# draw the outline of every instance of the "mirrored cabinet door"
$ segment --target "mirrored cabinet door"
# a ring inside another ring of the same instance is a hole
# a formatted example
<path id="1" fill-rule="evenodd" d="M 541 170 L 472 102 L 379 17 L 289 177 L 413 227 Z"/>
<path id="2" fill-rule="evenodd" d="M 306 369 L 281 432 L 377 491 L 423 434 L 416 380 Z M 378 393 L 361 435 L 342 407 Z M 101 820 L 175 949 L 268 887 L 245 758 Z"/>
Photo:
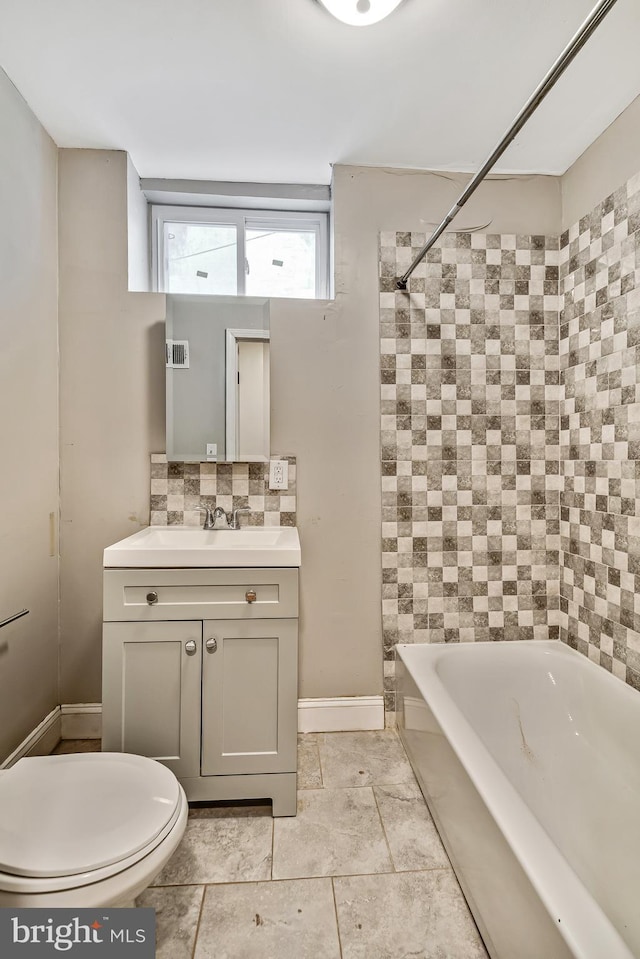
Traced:
<path id="1" fill-rule="evenodd" d="M 269 301 L 252 297 L 232 298 L 202 295 L 168 294 L 166 325 L 166 446 L 168 460 L 194 462 L 265 461 L 269 459 L 270 363 Z"/>

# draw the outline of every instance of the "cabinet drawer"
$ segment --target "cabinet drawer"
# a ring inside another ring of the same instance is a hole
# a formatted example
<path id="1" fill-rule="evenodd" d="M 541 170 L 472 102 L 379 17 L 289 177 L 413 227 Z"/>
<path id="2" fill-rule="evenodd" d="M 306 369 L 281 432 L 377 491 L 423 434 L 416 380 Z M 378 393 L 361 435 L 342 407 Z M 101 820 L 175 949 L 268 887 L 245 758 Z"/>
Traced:
<path id="1" fill-rule="evenodd" d="M 294 568 L 258 569 L 108 569 L 104 571 L 104 620 L 109 622 L 126 621 L 150 621 L 200 619 L 241 619 L 245 620 L 296 617 L 298 613 L 298 570 Z"/>

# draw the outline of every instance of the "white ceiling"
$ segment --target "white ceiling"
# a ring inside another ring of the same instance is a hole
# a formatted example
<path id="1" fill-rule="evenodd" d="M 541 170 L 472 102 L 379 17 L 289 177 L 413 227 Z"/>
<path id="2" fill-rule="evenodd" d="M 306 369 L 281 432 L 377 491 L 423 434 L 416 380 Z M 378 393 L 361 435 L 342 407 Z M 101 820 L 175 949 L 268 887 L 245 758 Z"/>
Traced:
<path id="1" fill-rule="evenodd" d="M 556 57 L 595 4 L 595 0 L 406 0 L 386 21 L 364 28 L 349 27 L 333 19 L 316 0 L 0 0 L 0 63 L 59 146 L 128 150 L 141 176 L 217 180 L 329 183 L 332 162 L 466 171 L 478 168 Z M 562 173 L 640 92 L 640 2 L 620 0 L 495 169 L 505 172 Z"/>

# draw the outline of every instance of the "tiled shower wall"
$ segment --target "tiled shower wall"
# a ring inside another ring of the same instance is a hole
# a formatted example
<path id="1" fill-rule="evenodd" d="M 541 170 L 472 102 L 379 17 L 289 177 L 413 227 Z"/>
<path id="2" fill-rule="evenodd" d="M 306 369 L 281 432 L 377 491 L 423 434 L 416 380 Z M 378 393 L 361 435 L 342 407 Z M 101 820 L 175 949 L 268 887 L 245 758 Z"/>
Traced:
<path id="1" fill-rule="evenodd" d="M 386 706 L 393 712 L 393 660 L 395 643 L 546 638 L 559 635 L 559 450 L 558 241 L 555 237 L 475 234 L 446 234 L 412 275 L 407 293 L 396 291 L 395 284 L 427 238 L 420 233 L 382 233 L 381 238 L 381 343 L 383 619 Z"/>
<path id="2" fill-rule="evenodd" d="M 393 648 L 397 642 L 467 641 L 558 637 L 640 690 L 640 173 L 561 236 L 557 238 L 462 234 L 445 236 L 411 278 L 407 294 L 395 290 L 395 278 L 405 271 L 426 237 L 408 233 L 381 234 L 381 321 L 383 625 L 387 708 L 393 712 Z"/>
<path id="3" fill-rule="evenodd" d="M 640 690 L 640 342 L 640 173 L 560 237 L 560 364 L 562 373 L 561 450 L 564 467 L 564 486 L 561 496 L 561 638 Z"/>
<path id="4" fill-rule="evenodd" d="M 269 526 L 296 526 L 296 458 L 289 456 L 276 457 L 288 461 L 288 490 L 280 492 L 269 490 L 269 463 L 195 463 L 167 462 L 166 454 L 151 454 L 150 525 L 203 525 L 203 514 L 197 510 L 198 506 L 221 506 L 227 513 L 236 508 L 248 506 L 252 512 L 241 516 L 242 525 Z"/>

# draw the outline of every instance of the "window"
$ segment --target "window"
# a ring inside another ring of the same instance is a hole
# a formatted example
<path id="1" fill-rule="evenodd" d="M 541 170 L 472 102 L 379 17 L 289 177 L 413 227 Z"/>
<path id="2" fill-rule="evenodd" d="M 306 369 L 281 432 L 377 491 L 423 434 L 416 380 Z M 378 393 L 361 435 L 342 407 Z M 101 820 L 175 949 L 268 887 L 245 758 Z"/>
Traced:
<path id="1" fill-rule="evenodd" d="M 155 284 L 159 292 L 280 297 L 323 298 L 327 297 L 327 213 L 280 212 L 216 208 L 153 206 L 152 210 Z"/>

